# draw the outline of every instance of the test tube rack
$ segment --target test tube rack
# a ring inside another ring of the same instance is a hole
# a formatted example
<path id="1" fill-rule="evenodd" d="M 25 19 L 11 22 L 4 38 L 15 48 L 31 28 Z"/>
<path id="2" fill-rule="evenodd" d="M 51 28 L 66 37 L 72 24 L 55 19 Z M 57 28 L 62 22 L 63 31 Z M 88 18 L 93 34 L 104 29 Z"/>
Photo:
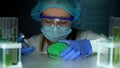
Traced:
<path id="1" fill-rule="evenodd" d="M 109 68 L 119 68 L 120 66 L 120 62 L 119 64 L 120 60 L 118 60 L 118 61 L 115 65 L 113 62 L 113 57 L 114 55 L 113 54 L 114 48 L 119 48 L 120 50 L 120 43 L 116 43 L 110 42 L 108 43 L 110 44 L 102 42 L 99 44 L 99 43 L 97 44 L 102 46 L 99 46 L 99 48 L 97 54 L 97 65 L 98 67 Z M 106 48 L 110 49 L 110 53 L 106 55 L 108 55 L 108 61 L 104 60 L 105 61 L 101 61 L 101 53 L 102 49 L 103 49 Z M 120 56 L 120 55 L 117 56 L 119 56 L 118 59 Z"/>
<path id="2" fill-rule="evenodd" d="M 0 17 L 0 68 L 22 68 L 21 55 L 21 47 L 22 47 L 21 43 L 18 43 L 18 17 Z"/>
<path id="3" fill-rule="evenodd" d="M 2 50 L 1 54 L 2 52 L 2 56 L 0 60 L 1 60 L 0 64 L 0 68 L 22 68 L 21 55 L 21 47 L 22 47 L 20 43 L 0 43 L 0 49 Z M 16 50 L 15 49 L 19 50 L 17 51 L 18 53 L 17 54 L 19 55 L 16 56 L 12 54 L 16 54 L 12 52 L 12 50 Z M 8 49 L 10 53 L 8 54 L 7 55 L 7 51 Z M 16 62 L 16 64 L 12 64 L 12 62 Z M 11 53 L 10 51 L 11 50 Z"/>
<path id="4" fill-rule="evenodd" d="M 97 59 L 97 65 L 100 66 L 107 68 L 119 68 L 120 66 L 120 17 L 110 17 L 109 28 L 109 39 L 107 41 L 103 41 L 100 43 L 96 43 L 101 46 L 97 46 L 99 47 L 97 54 L 98 52 Z M 107 58 L 106 62 L 101 62 L 101 56 L 102 54 L 101 53 L 102 49 L 108 49 L 108 52 L 106 58 L 107 56 Z"/>

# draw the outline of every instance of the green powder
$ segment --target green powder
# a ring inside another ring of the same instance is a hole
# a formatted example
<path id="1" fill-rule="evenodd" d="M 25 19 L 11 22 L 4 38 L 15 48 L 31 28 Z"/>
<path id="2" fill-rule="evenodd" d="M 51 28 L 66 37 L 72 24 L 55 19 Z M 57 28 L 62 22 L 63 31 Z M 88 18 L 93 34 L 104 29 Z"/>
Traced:
<path id="1" fill-rule="evenodd" d="M 48 49 L 48 53 L 49 57 L 56 59 L 60 59 L 60 54 L 67 48 L 67 44 L 58 42 L 59 43 L 55 43 L 49 46 Z"/>

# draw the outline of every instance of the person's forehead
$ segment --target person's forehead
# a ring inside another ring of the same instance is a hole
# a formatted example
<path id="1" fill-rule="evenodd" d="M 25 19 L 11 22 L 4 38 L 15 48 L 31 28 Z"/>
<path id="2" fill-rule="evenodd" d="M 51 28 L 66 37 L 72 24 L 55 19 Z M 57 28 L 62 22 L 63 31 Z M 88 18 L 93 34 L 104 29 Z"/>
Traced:
<path id="1" fill-rule="evenodd" d="M 61 8 L 50 8 L 46 9 L 45 11 L 43 11 L 42 15 L 49 16 L 64 17 L 70 17 L 71 16 L 68 12 Z"/>

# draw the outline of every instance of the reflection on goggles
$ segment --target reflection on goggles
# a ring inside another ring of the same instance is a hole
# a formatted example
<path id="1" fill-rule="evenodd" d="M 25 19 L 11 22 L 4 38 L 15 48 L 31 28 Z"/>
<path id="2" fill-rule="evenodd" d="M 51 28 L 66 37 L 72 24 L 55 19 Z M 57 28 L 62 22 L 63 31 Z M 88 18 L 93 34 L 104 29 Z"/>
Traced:
<path id="1" fill-rule="evenodd" d="M 45 16 L 40 16 L 41 20 L 43 24 L 51 26 L 52 25 L 67 26 L 70 26 L 73 20 L 73 17 L 69 18 L 65 18 L 57 17 Z"/>

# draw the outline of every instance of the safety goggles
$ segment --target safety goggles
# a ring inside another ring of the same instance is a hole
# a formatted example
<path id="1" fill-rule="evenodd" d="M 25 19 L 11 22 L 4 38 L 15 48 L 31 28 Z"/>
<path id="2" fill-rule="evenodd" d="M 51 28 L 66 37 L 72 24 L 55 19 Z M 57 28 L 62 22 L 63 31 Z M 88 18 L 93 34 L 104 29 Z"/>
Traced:
<path id="1" fill-rule="evenodd" d="M 45 25 L 52 26 L 56 25 L 54 26 L 71 26 L 72 22 L 74 18 L 73 17 L 67 18 L 60 17 L 48 16 L 40 16 L 42 24 Z"/>

